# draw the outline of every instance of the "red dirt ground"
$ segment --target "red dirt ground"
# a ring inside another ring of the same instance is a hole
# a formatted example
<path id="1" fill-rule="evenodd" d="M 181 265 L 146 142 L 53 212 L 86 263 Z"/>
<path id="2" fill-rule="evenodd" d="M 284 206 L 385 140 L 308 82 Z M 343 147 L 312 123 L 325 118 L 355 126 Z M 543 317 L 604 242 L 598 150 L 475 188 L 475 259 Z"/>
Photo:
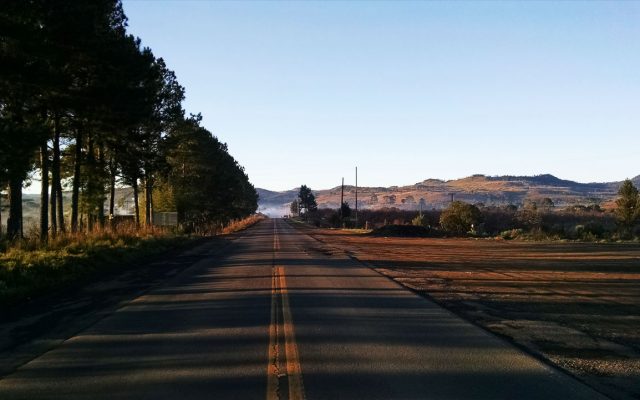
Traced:
<path id="1" fill-rule="evenodd" d="M 556 366 L 569 372 L 614 399 L 640 399 L 640 244 L 533 242 L 461 239 L 399 238 L 374 237 L 348 231 L 301 228 L 325 244 L 318 246 L 338 248 L 375 267 L 378 271 L 427 296 L 454 312 L 515 343 Z"/>

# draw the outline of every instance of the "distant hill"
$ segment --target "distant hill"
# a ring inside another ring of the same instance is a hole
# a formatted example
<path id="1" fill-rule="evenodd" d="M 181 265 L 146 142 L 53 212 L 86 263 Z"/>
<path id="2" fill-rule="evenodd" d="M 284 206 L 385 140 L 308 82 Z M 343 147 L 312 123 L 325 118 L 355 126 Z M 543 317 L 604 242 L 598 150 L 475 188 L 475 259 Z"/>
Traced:
<path id="1" fill-rule="evenodd" d="M 360 208 L 378 209 L 386 207 L 393 207 L 409 210 L 419 210 L 421 201 L 423 209 L 442 209 L 450 203 L 452 193 L 455 200 L 460 200 L 471 203 L 482 203 L 486 205 L 522 205 L 526 201 L 536 201 L 546 197 L 550 198 L 558 208 L 578 204 L 599 204 L 604 207 L 612 207 L 621 182 L 591 183 L 580 183 L 545 174 L 534 176 L 495 176 L 475 175 L 465 178 L 447 181 L 436 179 L 428 179 L 413 185 L 384 187 L 358 187 L 358 204 Z M 298 188 L 285 191 L 273 191 L 257 187 L 259 198 L 259 211 L 274 216 L 288 215 L 290 202 L 297 196 Z M 37 224 L 39 212 L 39 195 L 31 194 L 24 194 L 24 220 L 26 228 Z M 133 215 L 132 189 L 126 188 L 116 188 L 116 214 Z M 320 207 L 338 208 L 340 199 L 340 186 L 329 189 L 314 190 Z M 345 199 L 353 208 L 355 197 L 355 186 L 345 186 Z M 6 200 L 2 204 L 2 225 L 6 226 L 6 219 L 8 215 Z M 65 212 L 70 212 L 70 193 L 65 192 Z M 640 188 L 640 175 L 631 179 Z M 107 201 L 104 209 L 108 207 Z"/>
<path id="2" fill-rule="evenodd" d="M 293 189 L 286 191 L 279 192 L 277 191 L 271 191 L 266 189 L 256 188 L 256 190 L 259 196 L 259 206 L 258 211 L 271 216 L 280 216 L 289 214 L 290 204 L 297 195 L 299 189 Z"/>
<path id="3" fill-rule="evenodd" d="M 25 232 L 36 228 L 40 217 L 40 194 L 23 193 L 23 220 Z M 116 187 L 115 204 L 115 215 L 134 215 L 133 189 L 127 187 Z M 70 219 L 71 203 L 71 192 L 65 191 L 63 194 L 63 201 L 66 219 Z M 8 214 L 8 207 L 7 200 L 3 198 L 0 206 L 2 214 L 2 230 L 6 229 L 6 225 Z M 106 213 L 109 206 L 108 196 L 104 205 Z"/>
<path id="4" fill-rule="evenodd" d="M 358 187 L 358 206 L 362 208 L 378 209 L 386 207 L 393 207 L 410 210 L 418 210 L 421 204 L 423 209 L 440 209 L 446 207 L 451 200 L 452 194 L 454 199 L 476 204 L 481 203 L 487 205 L 521 205 L 528 201 L 538 201 L 544 198 L 550 198 L 558 208 L 579 204 L 599 204 L 605 207 L 610 207 L 617 196 L 617 190 L 622 182 L 590 183 L 582 183 L 561 179 L 549 174 L 533 176 L 495 176 L 475 175 L 465 178 L 447 181 L 436 179 L 428 179 L 413 185 L 384 187 Z M 288 213 L 288 206 L 298 193 L 298 188 L 281 192 L 258 189 L 260 209 L 276 215 Z M 319 207 L 338 208 L 340 199 L 340 186 L 329 189 L 314 190 Z M 345 200 L 353 207 L 355 199 L 355 186 L 345 186 Z M 640 175 L 632 179 L 636 186 L 640 186 Z"/>

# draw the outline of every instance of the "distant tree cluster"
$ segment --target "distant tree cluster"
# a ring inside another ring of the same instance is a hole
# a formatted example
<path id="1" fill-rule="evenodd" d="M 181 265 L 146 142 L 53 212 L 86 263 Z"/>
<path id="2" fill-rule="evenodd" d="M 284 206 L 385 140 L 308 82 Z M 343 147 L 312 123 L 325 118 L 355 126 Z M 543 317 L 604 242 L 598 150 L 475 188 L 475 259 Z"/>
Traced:
<path id="1" fill-rule="evenodd" d="M 186 116 L 182 106 L 184 89 L 162 59 L 157 57 L 136 38 L 126 32 L 127 20 L 120 0 L 76 0 L 60 1 L 38 0 L 6 0 L 0 9 L 0 190 L 8 189 L 9 215 L 6 231 L 10 237 L 20 236 L 22 229 L 22 186 L 35 170 L 42 180 L 40 230 L 42 239 L 59 231 L 89 229 L 106 221 L 103 204 L 110 198 L 109 215 L 114 213 L 114 195 L 117 182 L 133 187 L 137 223 L 151 224 L 153 209 L 177 211 L 182 221 L 193 223 L 223 221 L 248 215 L 257 209 L 257 195 L 242 167 L 229 154 L 226 146 L 200 125 L 200 115 Z M 70 220 L 65 219 L 62 191 L 69 187 L 72 192 Z"/>
<path id="2" fill-rule="evenodd" d="M 310 188 L 305 185 L 302 185 L 299 190 L 299 193 L 296 199 L 294 199 L 291 210 L 297 209 L 297 215 L 301 215 L 308 216 L 313 213 L 317 210 L 317 203 L 314 195 Z"/>

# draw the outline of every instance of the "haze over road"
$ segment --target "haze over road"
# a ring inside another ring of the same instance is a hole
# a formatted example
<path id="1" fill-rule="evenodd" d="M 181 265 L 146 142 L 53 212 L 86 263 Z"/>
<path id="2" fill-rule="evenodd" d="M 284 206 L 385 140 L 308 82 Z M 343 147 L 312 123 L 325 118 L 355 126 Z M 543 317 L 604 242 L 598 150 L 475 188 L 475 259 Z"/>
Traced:
<path id="1" fill-rule="evenodd" d="M 190 398 L 287 399 L 599 399 L 600 395 L 568 376 L 554 370 L 500 340 L 340 253 L 328 251 L 313 239 L 301 233 L 282 220 L 264 220 L 234 240 L 222 255 L 212 255 L 206 246 L 198 248 L 202 259 L 163 285 L 134 300 L 104 319 L 0 380 L 0 399 L 33 399 L 128 398 L 135 399 Z"/>

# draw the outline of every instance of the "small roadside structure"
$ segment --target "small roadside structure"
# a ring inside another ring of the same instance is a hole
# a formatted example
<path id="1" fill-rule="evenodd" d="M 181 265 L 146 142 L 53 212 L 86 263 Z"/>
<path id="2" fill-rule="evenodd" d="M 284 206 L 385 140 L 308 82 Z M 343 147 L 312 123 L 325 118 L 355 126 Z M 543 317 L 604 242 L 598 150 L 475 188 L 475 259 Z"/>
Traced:
<path id="1" fill-rule="evenodd" d="M 178 212 L 153 212 L 153 225 L 158 226 L 174 226 L 172 227 L 178 226 Z"/>

